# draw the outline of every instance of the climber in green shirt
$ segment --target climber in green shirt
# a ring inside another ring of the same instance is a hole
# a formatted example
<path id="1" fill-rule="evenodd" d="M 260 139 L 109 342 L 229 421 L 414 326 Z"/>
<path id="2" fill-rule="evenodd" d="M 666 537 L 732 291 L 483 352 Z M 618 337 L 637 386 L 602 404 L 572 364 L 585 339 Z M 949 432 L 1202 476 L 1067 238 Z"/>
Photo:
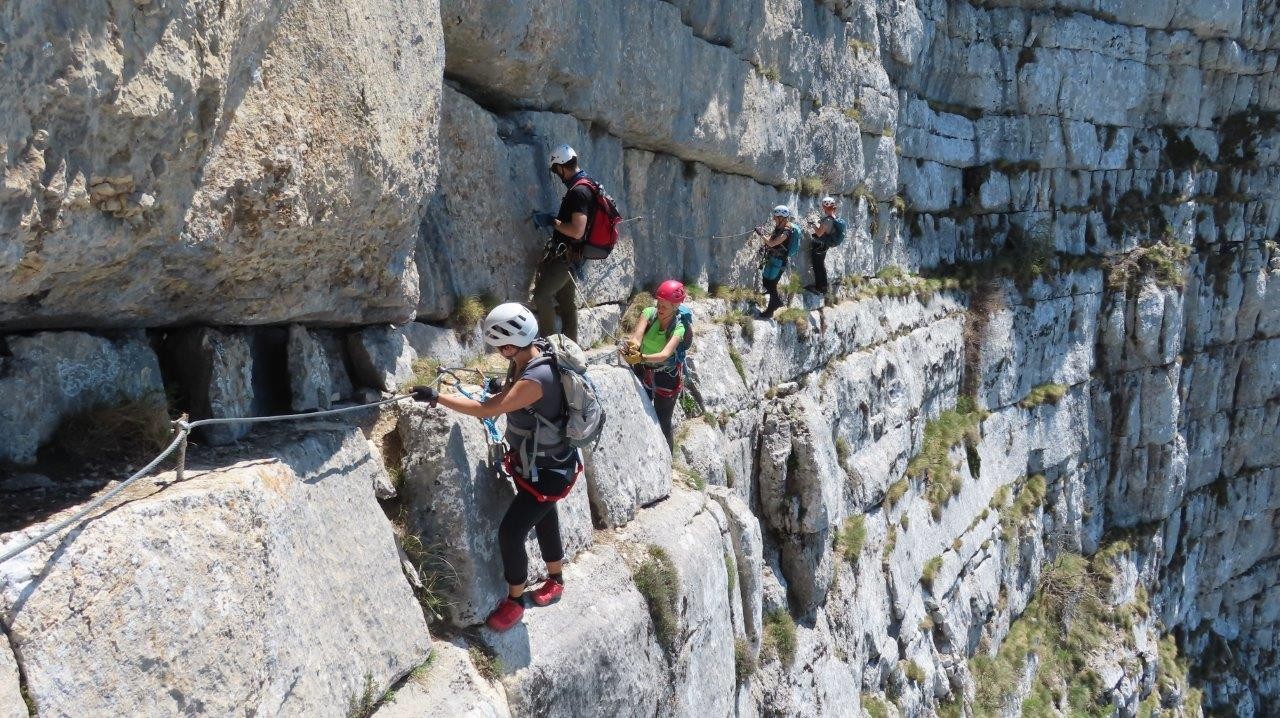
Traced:
<path id="1" fill-rule="evenodd" d="M 655 293 L 657 306 L 645 308 L 631 333 L 619 350 L 622 358 L 630 365 L 652 401 L 669 448 L 673 448 L 672 418 L 677 398 L 683 387 L 685 354 L 692 341 L 692 312 L 681 304 L 686 298 L 685 286 L 675 279 L 662 282 Z"/>

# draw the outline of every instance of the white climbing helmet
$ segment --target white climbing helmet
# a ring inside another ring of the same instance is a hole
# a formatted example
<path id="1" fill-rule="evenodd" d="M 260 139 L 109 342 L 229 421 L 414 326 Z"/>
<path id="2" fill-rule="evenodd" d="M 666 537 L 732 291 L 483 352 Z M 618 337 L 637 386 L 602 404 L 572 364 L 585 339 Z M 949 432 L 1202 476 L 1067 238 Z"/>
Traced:
<path id="1" fill-rule="evenodd" d="M 550 155 L 550 163 L 552 166 L 566 163 L 578 157 L 576 152 L 569 144 L 562 144 L 553 149 Z"/>
<path id="2" fill-rule="evenodd" d="M 778 205 L 773 208 L 772 213 L 772 217 L 778 217 L 789 218 L 791 214 L 789 207 L 785 205 Z"/>
<path id="3" fill-rule="evenodd" d="M 495 348 L 507 345 L 512 345 L 523 348 L 529 346 L 538 335 L 538 327 L 536 319 L 531 311 L 522 304 L 511 302 L 499 305 L 489 312 L 483 322 L 483 336 L 486 344 Z"/>
<path id="4" fill-rule="evenodd" d="M 825 207 L 834 207 L 837 203 L 834 197 L 830 196 L 826 196 L 821 199 L 821 205 Z"/>

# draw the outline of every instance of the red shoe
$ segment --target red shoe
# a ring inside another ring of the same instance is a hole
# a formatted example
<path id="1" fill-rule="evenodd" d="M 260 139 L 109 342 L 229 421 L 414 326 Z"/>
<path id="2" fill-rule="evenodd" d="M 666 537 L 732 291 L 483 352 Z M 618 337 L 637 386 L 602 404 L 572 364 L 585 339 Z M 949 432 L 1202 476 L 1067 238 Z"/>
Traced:
<path id="1" fill-rule="evenodd" d="M 548 578 L 537 590 L 532 593 L 532 599 L 535 604 L 540 607 L 545 607 L 557 601 L 564 591 L 564 586 L 559 582 Z"/>
<path id="2" fill-rule="evenodd" d="M 486 626 L 497 632 L 503 632 L 511 628 L 522 619 L 524 608 L 522 604 L 507 597 L 502 600 L 486 620 Z"/>

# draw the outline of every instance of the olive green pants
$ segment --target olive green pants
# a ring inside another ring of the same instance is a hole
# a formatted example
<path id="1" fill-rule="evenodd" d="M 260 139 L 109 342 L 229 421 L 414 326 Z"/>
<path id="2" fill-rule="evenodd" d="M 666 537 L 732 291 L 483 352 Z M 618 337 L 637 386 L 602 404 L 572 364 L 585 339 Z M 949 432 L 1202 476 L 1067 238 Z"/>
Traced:
<path id="1" fill-rule="evenodd" d="M 560 333 L 578 343 L 578 328 L 576 300 L 576 286 L 572 276 L 570 263 L 562 258 L 548 258 L 539 265 L 534 290 L 534 308 L 541 336 L 548 336 L 555 333 L 555 320 L 558 315 L 560 322 Z"/>

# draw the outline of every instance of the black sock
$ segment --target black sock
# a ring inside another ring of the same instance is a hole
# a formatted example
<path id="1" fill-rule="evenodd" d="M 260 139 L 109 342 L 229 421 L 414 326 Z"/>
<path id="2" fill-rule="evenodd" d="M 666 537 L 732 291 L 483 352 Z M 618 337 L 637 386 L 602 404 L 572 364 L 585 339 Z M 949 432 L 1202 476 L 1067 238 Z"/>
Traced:
<path id="1" fill-rule="evenodd" d="M 563 586 L 564 585 L 564 581 L 562 573 L 549 573 L 549 579 L 558 583 Z"/>
<path id="2" fill-rule="evenodd" d="M 526 594 L 522 593 L 519 597 L 510 597 L 510 594 L 508 598 L 523 607 L 527 608 L 528 606 L 526 598 Z"/>

